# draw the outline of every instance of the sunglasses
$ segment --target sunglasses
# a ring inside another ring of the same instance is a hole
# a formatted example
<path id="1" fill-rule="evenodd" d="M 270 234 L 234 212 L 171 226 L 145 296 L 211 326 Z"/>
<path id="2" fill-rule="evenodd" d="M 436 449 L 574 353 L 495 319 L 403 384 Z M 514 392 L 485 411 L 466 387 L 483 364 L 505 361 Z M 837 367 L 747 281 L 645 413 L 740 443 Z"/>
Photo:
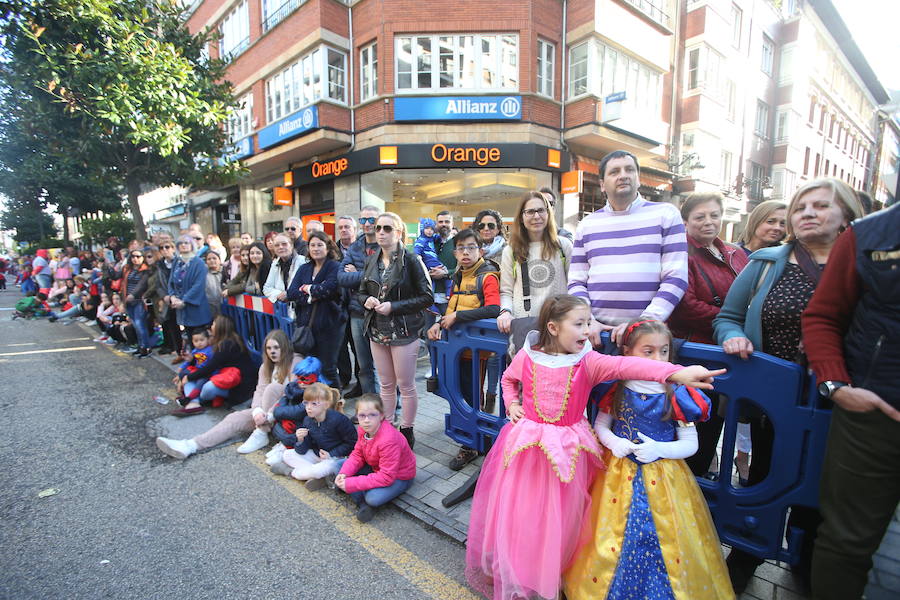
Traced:
<path id="1" fill-rule="evenodd" d="M 203 238 L 201 237 L 194 237 L 193 239 L 197 241 L 203 241 Z"/>
<path id="2" fill-rule="evenodd" d="M 171 245 L 164 245 L 159 247 L 163 250 L 168 249 L 172 249 L 175 247 Z"/>
<path id="3" fill-rule="evenodd" d="M 374 224 L 376 220 L 376 217 L 360 217 L 359 219 L 359 223 L 362 224 Z"/>
<path id="4" fill-rule="evenodd" d="M 296 231 L 299 229 L 296 227 L 285 227 L 284 230 L 287 231 Z"/>
<path id="5" fill-rule="evenodd" d="M 141 254 L 133 254 L 132 253 L 131 258 L 143 258 L 143 255 Z"/>
<path id="6" fill-rule="evenodd" d="M 384 231 L 386 233 L 391 233 L 394 231 L 394 227 L 391 225 L 376 225 L 375 227 L 375 231 L 378 232 Z"/>
<path id="7" fill-rule="evenodd" d="M 486 228 L 492 230 L 496 229 L 497 227 L 496 223 L 492 222 L 482 222 L 477 225 L 477 229 L 482 230 Z"/>

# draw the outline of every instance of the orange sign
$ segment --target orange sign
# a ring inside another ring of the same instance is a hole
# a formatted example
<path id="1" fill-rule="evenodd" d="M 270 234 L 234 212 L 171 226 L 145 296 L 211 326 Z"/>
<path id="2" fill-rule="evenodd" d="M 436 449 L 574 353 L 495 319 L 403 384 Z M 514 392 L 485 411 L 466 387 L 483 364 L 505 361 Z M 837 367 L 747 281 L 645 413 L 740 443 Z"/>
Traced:
<path id="1" fill-rule="evenodd" d="M 560 150 L 548 149 L 547 164 L 549 167 L 556 168 L 560 168 L 561 160 Z"/>
<path id="2" fill-rule="evenodd" d="M 398 151 L 397 146 L 381 146 L 379 149 L 379 161 L 381 165 L 398 165 Z"/>
<path id="3" fill-rule="evenodd" d="M 293 190 L 286 187 L 274 187 L 273 190 L 274 195 L 273 200 L 274 204 L 280 206 L 292 206 L 293 202 Z"/>
<path id="4" fill-rule="evenodd" d="M 574 171 L 569 171 L 562 174 L 561 183 L 561 194 L 573 194 L 582 192 L 583 186 L 583 170 L 576 170 Z"/>
<path id="5" fill-rule="evenodd" d="M 436 144 L 432 146 L 431 155 L 432 160 L 436 162 L 474 162 L 480 166 L 484 166 L 491 162 L 498 162 L 501 158 L 501 152 L 499 148 L 493 147 L 481 147 L 477 148 L 465 147 L 449 147 L 443 144 Z"/>
<path id="6" fill-rule="evenodd" d="M 311 170 L 312 177 L 316 178 L 328 175 L 332 175 L 338 177 L 347 169 L 349 162 L 347 158 L 342 158 L 322 163 L 318 162 L 312 163 Z"/>
<path id="7" fill-rule="evenodd" d="M 292 187 L 293 185 L 293 173 L 292 171 L 288 171 L 284 173 L 283 178 L 283 183 L 285 187 Z"/>

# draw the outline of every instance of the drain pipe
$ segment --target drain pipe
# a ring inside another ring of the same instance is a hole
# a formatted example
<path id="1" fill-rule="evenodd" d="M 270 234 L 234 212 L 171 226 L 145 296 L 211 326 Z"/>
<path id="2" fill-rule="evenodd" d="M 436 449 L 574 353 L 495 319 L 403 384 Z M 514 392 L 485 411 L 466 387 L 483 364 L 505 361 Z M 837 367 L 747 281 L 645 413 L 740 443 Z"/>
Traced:
<path id="1" fill-rule="evenodd" d="M 569 149 L 564 139 L 565 123 L 565 106 L 567 95 L 567 49 L 567 0 L 562 0 L 562 27 L 561 50 L 561 58 L 560 62 L 561 68 L 561 97 L 560 120 L 560 142 L 562 149 L 568 153 Z"/>
<path id="2" fill-rule="evenodd" d="M 350 115 L 351 144 L 347 151 L 349 153 L 354 149 L 356 140 L 355 131 L 355 102 L 354 98 L 355 84 L 355 76 L 356 70 L 352 68 L 356 56 L 354 45 L 354 39 L 352 9 L 352 5 L 348 1 L 348 12 L 349 44 L 350 47 L 347 72 Z"/>

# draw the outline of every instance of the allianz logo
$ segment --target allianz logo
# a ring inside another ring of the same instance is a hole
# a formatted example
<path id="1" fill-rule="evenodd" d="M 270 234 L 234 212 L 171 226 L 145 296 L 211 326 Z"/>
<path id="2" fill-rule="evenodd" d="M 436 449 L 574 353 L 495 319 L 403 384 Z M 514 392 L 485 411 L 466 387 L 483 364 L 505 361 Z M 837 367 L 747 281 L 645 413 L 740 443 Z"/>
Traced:
<path id="1" fill-rule="evenodd" d="M 307 107 L 299 116 L 283 122 L 278 126 L 278 135 L 283 136 L 301 128 L 305 129 L 311 127 L 313 123 L 313 111 Z"/>
<path id="2" fill-rule="evenodd" d="M 516 117 L 520 112 L 521 105 L 520 100 L 514 97 L 507 97 L 497 101 L 475 101 L 468 99 L 452 99 L 448 100 L 445 114 L 495 114 L 499 113 L 507 117 Z"/>

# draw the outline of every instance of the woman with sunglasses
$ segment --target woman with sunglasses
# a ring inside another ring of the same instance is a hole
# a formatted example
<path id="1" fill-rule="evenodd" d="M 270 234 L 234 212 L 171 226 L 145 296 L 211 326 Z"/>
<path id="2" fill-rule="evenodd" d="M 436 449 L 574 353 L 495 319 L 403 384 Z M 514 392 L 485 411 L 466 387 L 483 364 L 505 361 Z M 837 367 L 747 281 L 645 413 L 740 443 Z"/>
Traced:
<path id="1" fill-rule="evenodd" d="M 374 362 L 380 381 L 380 393 L 385 409 L 385 417 L 389 422 L 393 419 L 397 403 L 396 390 L 399 386 L 404 409 L 400 430 L 412 447 L 414 443 L 413 428 L 418 399 L 415 384 L 415 375 L 420 333 L 425 324 L 425 311 L 435 300 L 426 268 L 418 256 L 404 248 L 405 228 L 400 216 L 386 211 L 377 217 L 374 234 L 380 250 L 368 258 L 358 292 L 358 300 L 365 310 L 364 329 L 369 340 Z"/>
<path id="2" fill-rule="evenodd" d="M 499 263 L 503 250 L 507 244 L 503 227 L 502 217 L 498 211 L 491 209 L 486 209 L 481 211 L 477 214 L 473 223 L 473 227 L 481 238 L 483 243 L 482 255 L 485 260 L 492 260 Z"/>
<path id="3" fill-rule="evenodd" d="M 164 342 L 159 351 L 159 354 L 176 353 L 173 364 L 181 360 L 179 356 L 182 350 L 182 338 L 175 311 L 169 304 L 169 281 L 176 259 L 176 252 L 174 242 L 169 234 L 159 238 L 159 258 L 156 263 L 157 273 L 157 289 L 156 294 L 162 301 L 158 313 L 159 320 L 162 327 Z"/>
<path id="4" fill-rule="evenodd" d="M 341 303 L 342 295 L 337 279 L 337 275 L 340 268 L 339 251 L 333 240 L 322 231 L 312 231 L 308 237 L 307 244 L 307 262 L 300 264 L 285 293 L 285 300 L 295 302 L 295 323 L 297 327 L 307 326 L 311 327 L 316 343 L 315 355 L 321 363 L 322 373 L 329 382 L 338 382 L 337 359 L 341 344 L 344 340 L 343 330 L 347 319 L 347 313 Z M 285 235 L 278 238 L 287 241 Z"/>
<path id="5" fill-rule="evenodd" d="M 142 358 L 150 355 L 150 338 L 148 330 L 148 315 L 144 301 L 144 295 L 147 291 L 149 277 L 151 273 L 149 267 L 145 264 L 143 251 L 138 248 L 129 252 L 129 261 L 124 268 L 121 274 L 121 293 L 124 299 L 126 311 L 131 322 L 134 327 L 138 343 L 138 347 L 134 354 L 137 358 Z"/>

